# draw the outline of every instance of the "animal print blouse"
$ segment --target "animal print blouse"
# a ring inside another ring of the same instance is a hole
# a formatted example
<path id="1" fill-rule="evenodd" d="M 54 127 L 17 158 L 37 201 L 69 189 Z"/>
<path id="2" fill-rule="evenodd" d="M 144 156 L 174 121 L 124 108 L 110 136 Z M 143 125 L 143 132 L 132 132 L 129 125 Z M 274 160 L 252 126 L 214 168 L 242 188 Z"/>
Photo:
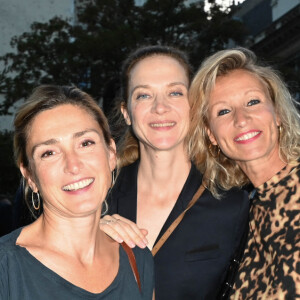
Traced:
<path id="1" fill-rule="evenodd" d="M 288 165 L 268 181 L 257 188 L 257 192 L 254 198 L 250 211 L 250 220 L 248 238 L 244 255 L 240 265 L 233 289 L 230 299 L 238 300 L 257 299 L 300 299 L 300 226 L 299 222 L 300 216 L 300 165 L 298 160 L 297 165 Z"/>

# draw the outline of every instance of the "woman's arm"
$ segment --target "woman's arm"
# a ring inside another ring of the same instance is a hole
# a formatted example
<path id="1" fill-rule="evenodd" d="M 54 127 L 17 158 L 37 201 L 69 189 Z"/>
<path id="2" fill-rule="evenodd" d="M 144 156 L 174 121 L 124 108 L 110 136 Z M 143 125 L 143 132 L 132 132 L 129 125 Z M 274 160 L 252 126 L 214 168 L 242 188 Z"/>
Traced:
<path id="1" fill-rule="evenodd" d="M 137 245 L 141 248 L 145 248 L 148 242 L 146 238 L 148 231 L 145 229 L 139 229 L 137 225 L 133 222 L 117 214 L 111 215 L 113 216 L 107 215 L 100 219 L 100 229 L 117 242 L 121 243 L 124 241 L 128 246 L 132 248 Z"/>

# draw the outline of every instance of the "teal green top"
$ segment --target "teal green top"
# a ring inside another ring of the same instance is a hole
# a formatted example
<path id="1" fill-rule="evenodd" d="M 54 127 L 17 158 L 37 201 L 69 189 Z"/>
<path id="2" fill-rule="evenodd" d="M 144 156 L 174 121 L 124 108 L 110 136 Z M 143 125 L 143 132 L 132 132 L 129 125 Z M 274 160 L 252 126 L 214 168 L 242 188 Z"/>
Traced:
<path id="1" fill-rule="evenodd" d="M 141 294 L 135 280 L 134 275 L 129 263 L 128 257 L 122 247 L 119 248 L 120 254 L 119 270 L 117 275 L 109 287 L 99 294 L 94 294 L 76 286 L 66 280 L 45 266 L 27 251 L 26 248 L 16 245 L 16 241 L 22 229 L 20 228 L 5 236 L 0 239 L 0 300 L 51 300 L 64 300 L 69 299 L 76 300 L 89 299 L 130 300 L 148 300 L 152 299 L 154 281 L 153 262 L 152 255 L 148 249 L 141 249 L 137 247 L 133 248 L 136 259 L 141 282 L 142 290 Z"/>

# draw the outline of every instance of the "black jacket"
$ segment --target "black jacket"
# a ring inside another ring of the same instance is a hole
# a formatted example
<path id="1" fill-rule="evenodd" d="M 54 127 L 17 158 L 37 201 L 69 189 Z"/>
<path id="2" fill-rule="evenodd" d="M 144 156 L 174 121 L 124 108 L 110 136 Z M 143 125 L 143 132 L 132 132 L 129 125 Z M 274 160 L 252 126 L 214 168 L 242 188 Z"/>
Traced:
<path id="1" fill-rule="evenodd" d="M 225 275 L 230 260 L 246 226 L 248 213 L 248 198 L 246 192 L 235 190 L 229 191 L 219 200 L 215 199 L 207 189 L 192 208 L 188 211 L 179 225 L 154 257 L 155 267 L 155 282 L 156 300 L 184 300 L 215 299 Z M 121 170 L 110 196 L 109 203 L 109 214 L 117 213 L 124 217 L 136 222 L 137 196 L 137 183 L 138 161 Z M 161 231 L 156 242 L 176 218 L 186 207 L 201 183 L 202 179 L 201 173 L 192 165 L 189 175 L 176 203 Z"/>

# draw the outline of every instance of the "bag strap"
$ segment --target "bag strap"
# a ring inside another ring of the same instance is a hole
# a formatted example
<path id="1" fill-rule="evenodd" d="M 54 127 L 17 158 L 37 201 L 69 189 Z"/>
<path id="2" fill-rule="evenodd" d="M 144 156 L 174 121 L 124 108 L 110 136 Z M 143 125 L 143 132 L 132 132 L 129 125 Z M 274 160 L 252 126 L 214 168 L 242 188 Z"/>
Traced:
<path id="1" fill-rule="evenodd" d="M 203 184 L 202 183 L 194 195 L 192 199 L 189 203 L 187 207 L 174 221 L 169 227 L 165 233 L 162 236 L 153 248 L 152 251 L 152 255 L 154 256 L 166 241 L 175 229 L 179 224 L 183 218 L 185 214 L 196 202 L 202 194 L 204 192 L 205 188 Z"/>
<path id="2" fill-rule="evenodd" d="M 250 211 L 251 213 L 253 207 L 252 205 L 252 201 L 256 193 L 256 190 L 254 190 L 249 194 L 249 198 L 250 204 L 247 223 L 240 241 L 240 243 L 237 247 L 234 254 L 229 266 L 228 269 L 226 276 L 217 297 L 217 300 L 228 299 L 229 299 L 230 294 L 234 285 L 239 268 L 247 243 L 248 239 L 249 225 L 249 219 Z"/>
<path id="3" fill-rule="evenodd" d="M 139 273 L 137 267 L 135 256 L 131 248 L 124 242 L 122 242 L 121 245 L 126 253 L 128 257 L 130 264 L 132 270 L 136 281 L 140 291 L 141 293 L 141 286 Z"/>

